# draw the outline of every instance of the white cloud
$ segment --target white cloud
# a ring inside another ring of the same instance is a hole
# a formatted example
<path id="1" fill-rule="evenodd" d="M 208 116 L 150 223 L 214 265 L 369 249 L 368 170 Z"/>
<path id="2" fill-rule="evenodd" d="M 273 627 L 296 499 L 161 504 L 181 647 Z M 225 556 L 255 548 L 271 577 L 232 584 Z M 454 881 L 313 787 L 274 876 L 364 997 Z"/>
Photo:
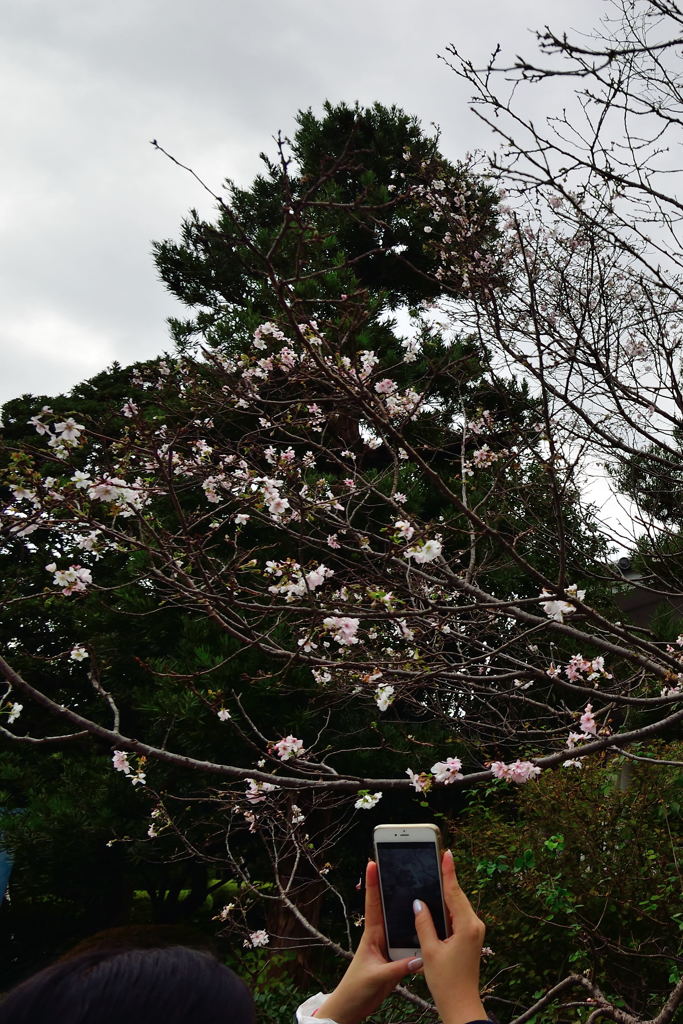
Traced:
<path id="1" fill-rule="evenodd" d="M 67 390 L 81 380 L 95 374 L 116 359 L 118 346 L 115 339 L 100 330 L 91 329 L 77 321 L 70 321 L 52 309 L 8 321 L 4 319 L 0 326 L 0 351 L 4 368 L 0 401 L 26 393 L 54 395 Z"/>
<path id="2" fill-rule="evenodd" d="M 280 129 L 291 133 L 296 110 L 307 106 L 319 109 L 323 99 L 393 103 L 443 128 L 443 150 L 453 158 L 490 141 L 486 129 L 469 113 L 467 89 L 436 57 L 452 41 L 482 62 L 499 39 L 509 55 L 535 47 L 528 27 L 542 27 L 550 16 L 544 0 L 492 0 L 474 6 L 445 0 L 250 0 L 250 4 L 217 0 L 118 0 L 114 5 L 88 0 L 5 0 L 0 48 L 0 89 L 11 100 L 0 107 L 3 160 L 0 169 L 0 281 L 4 282 L 0 318 L 0 402 L 23 392 L 57 392 L 98 371 L 114 358 L 126 363 L 160 353 L 169 345 L 164 318 L 179 311 L 176 302 L 162 289 L 150 256 L 151 240 L 177 236 L 180 220 L 192 205 L 209 216 L 214 204 L 192 179 L 152 150 L 148 141 L 154 137 L 218 189 L 226 176 L 246 185 L 259 167 L 258 152 L 273 150 L 272 136 Z M 554 0 L 551 15 L 557 28 L 591 26 L 596 16 L 593 0 Z"/>

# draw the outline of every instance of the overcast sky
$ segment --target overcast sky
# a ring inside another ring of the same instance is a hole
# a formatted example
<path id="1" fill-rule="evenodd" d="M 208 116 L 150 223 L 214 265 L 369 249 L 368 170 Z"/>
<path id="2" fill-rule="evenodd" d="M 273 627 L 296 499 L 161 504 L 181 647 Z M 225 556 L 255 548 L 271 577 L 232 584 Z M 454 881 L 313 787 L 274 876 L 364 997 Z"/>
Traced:
<path id="1" fill-rule="evenodd" d="M 443 151 L 454 160 L 472 148 L 491 148 L 489 137 L 469 110 L 467 90 L 437 57 L 452 42 L 478 63 L 499 41 L 508 54 L 533 52 L 532 28 L 591 29 L 601 6 L 590 0 L 298 0 L 4 0 L 0 52 L 2 163 L 0 170 L 0 402 L 24 393 L 56 395 L 116 360 L 124 363 L 155 356 L 169 347 L 165 318 L 179 309 L 158 281 L 150 253 L 150 240 L 176 236 L 181 217 L 193 205 L 208 215 L 212 207 L 195 182 L 149 146 L 152 137 L 194 168 L 216 189 L 226 176 L 246 185 L 258 168 L 258 152 L 270 149 L 276 130 L 291 131 L 293 114 L 302 107 L 320 108 L 323 99 L 394 103 L 443 129 Z"/>

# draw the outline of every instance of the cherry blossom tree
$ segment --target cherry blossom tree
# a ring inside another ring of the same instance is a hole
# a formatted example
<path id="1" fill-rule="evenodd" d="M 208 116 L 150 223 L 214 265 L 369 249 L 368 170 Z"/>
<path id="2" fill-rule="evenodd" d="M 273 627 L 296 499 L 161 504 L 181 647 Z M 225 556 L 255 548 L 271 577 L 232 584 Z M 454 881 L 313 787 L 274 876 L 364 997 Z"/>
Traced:
<path id="1" fill-rule="evenodd" d="M 86 733 L 110 748 L 113 771 L 153 799 L 150 836 L 172 831 L 192 850 L 221 818 L 220 842 L 245 897 L 221 919 L 237 922 L 252 949 L 271 941 L 251 913 L 256 898 L 286 907 L 312 941 L 348 956 L 352 938 L 326 935 L 312 910 L 324 895 L 349 917 L 331 866 L 343 836 L 396 800 L 447 801 L 472 789 L 540 786 L 546 773 L 579 774 L 585 763 L 657 761 L 654 743 L 674 736 L 682 721 L 683 635 L 631 625 L 618 607 L 625 578 L 612 562 L 622 527 L 598 513 L 588 482 L 606 466 L 616 482 L 641 459 L 670 486 L 680 468 L 679 303 L 676 260 L 651 224 L 676 234 L 675 200 L 662 194 L 648 159 L 616 154 L 605 136 L 614 113 L 676 124 L 675 72 L 661 68 L 669 43 L 655 41 L 678 9 L 652 2 L 626 6 L 608 41 L 587 50 L 549 33 L 544 47 L 572 62 L 589 135 L 546 137 L 497 96 L 495 71 L 451 60 L 477 89 L 479 109 L 512 148 L 511 164 L 488 169 L 507 190 L 496 232 L 483 230 L 492 210 L 476 186 L 478 169 L 444 163 L 434 148 L 406 146 L 386 181 L 358 173 L 359 154 L 350 144 L 312 179 L 294 173 L 285 141 L 259 192 L 218 196 L 218 226 L 189 224 L 185 250 L 159 250 L 168 275 L 192 256 L 196 277 L 184 296 L 203 309 L 190 326 L 176 327 L 183 351 L 139 370 L 112 441 L 97 424 L 42 406 L 30 416 L 35 441 L 11 453 L 3 518 L 6 540 L 42 562 L 43 584 L 17 582 L 4 599 L 8 611 L 92 603 L 119 604 L 132 594 L 144 601 L 152 630 L 155 610 L 199 621 L 231 644 L 219 660 L 167 677 L 196 696 L 203 722 L 225 730 L 225 756 L 209 758 L 175 743 L 179 733 L 137 735 L 125 692 L 104 672 L 86 673 L 88 694 L 56 700 L 48 677 L 51 665 L 98 655 L 81 634 L 33 678 L 31 652 L 11 637 L 2 658 L 6 742 L 44 742 L 21 726 L 52 716 L 60 725 L 50 742 Z M 624 1010 L 589 977 L 571 974 L 515 1019 L 519 1024 L 559 1001 L 626 1024 L 644 1019 L 645 1009 Z M 163 781 L 170 770 L 204 781 L 210 815 L 184 829 Z M 367 283 L 385 258 L 405 271 L 402 289 L 373 291 Z M 632 492 L 638 526 L 659 544 L 668 524 Z M 418 254 L 391 229 L 411 208 L 422 229 Z M 232 293 L 209 295 L 207 273 L 224 252 Z M 649 557 L 640 585 L 661 596 L 675 596 Z M 655 1011 L 658 1024 L 671 1020 L 683 995 L 680 982 Z M 541 83 L 556 72 L 521 62 L 506 73 Z M 331 231 L 331 214 L 348 222 L 353 246 Z M 386 313 L 403 305 L 405 326 L 386 328 Z M 266 233 L 253 214 L 256 199 L 268 208 Z M 656 132 L 641 152 L 663 160 Z M 349 196 L 341 185 L 354 174 L 363 186 Z M 235 291 L 249 286 L 249 298 L 236 313 Z M 272 889 L 258 886 L 267 862 Z"/>

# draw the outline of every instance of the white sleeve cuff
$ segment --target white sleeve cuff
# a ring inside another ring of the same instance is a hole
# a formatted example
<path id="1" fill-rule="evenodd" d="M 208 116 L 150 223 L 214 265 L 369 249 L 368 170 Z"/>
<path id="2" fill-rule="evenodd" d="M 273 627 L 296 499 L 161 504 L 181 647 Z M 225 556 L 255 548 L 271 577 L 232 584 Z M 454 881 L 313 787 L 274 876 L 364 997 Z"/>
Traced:
<path id="1" fill-rule="evenodd" d="M 328 1018 L 321 1018 L 312 1014 L 322 1006 L 324 1001 L 328 998 L 328 994 L 322 993 L 318 993 L 310 997 L 297 1008 L 296 1013 L 296 1018 L 297 1024 L 336 1024 Z"/>

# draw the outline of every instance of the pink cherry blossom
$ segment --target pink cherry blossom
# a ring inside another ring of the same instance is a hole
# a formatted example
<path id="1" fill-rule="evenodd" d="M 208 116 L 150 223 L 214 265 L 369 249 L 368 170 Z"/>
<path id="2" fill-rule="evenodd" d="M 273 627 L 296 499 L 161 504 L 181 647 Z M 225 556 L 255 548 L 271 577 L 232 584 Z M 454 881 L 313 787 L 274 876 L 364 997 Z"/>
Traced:
<path id="1" fill-rule="evenodd" d="M 282 497 L 278 494 L 271 499 L 268 504 L 268 511 L 274 516 L 281 516 L 289 506 L 289 502 L 288 499 Z"/>
<path id="2" fill-rule="evenodd" d="M 91 485 L 88 489 L 88 496 L 93 500 L 97 499 L 106 502 L 113 502 L 119 499 L 121 492 L 121 488 L 126 486 L 124 481 L 118 478 L 110 478 L 104 477 L 97 483 Z"/>
<path id="3" fill-rule="evenodd" d="M 291 810 L 292 816 L 291 820 L 291 824 L 295 825 L 303 823 L 305 820 L 305 815 L 301 809 L 297 804 L 292 804 Z"/>
<path id="4" fill-rule="evenodd" d="M 132 770 L 128 758 L 128 754 L 124 751 L 116 750 L 112 757 L 112 761 L 114 769 L 128 775 L 130 774 Z"/>
<path id="5" fill-rule="evenodd" d="M 265 800 L 268 793 L 278 789 L 276 785 L 266 782 L 260 782 L 250 778 L 246 778 L 247 790 L 245 794 L 247 801 L 252 804 L 260 803 Z"/>
<path id="6" fill-rule="evenodd" d="M 304 750 L 304 745 L 302 740 L 297 738 L 290 734 L 273 744 L 273 750 L 283 761 L 298 757 Z"/>
<path id="7" fill-rule="evenodd" d="M 592 663 L 580 654 L 575 654 L 569 661 L 565 669 L 565 674 L 570 681 L 576 681 L 582 678 L 582 674 L 590 671 L 592 667 Z"/>
<path id="8" fill-rule="evenodd" d="M 298 358 L 296 352 L 286 345 L 277 354 L 277 359 L 282 369 L 289 370 L 293 369 L 296 364 Z"/>
<path id="9" fill-rule="evenodd" d="M 517 760 L 510 764 L 506 764 L 500 761 L 493 762 L 490 767 L 492 774 L 497 778 L 504 781 L 518 784 L 523 784 L 538 776 L 541 772 L 541 768 L 528 761 Z"/>
<path id="10" fill-rule="evenodd" d="M 405 417 L 406 415 L 410 416 L 415 413 L 422 400 L 422 396 L 411 389 L 407 389 L 402 395 L 398 394 L 390 394 L 385 397 L 385 407 L 388 414 L 392 419 Z"/>
<path id="11" fill-rule="evenodd" d="M 208 501 L 215 504 L 220 503 L 222 499 L 218 489 L 218 487 L 222 485 L 225 478 L 221 475 L 219 476 L 208 476 L 202 483 L 202 488 Z"/>
<path id="12" fill-rule="evenodd" d="M 11 725 L 19 718 L 23 709 L 23 704 L 15 702 L 10 705 L 10 707 L 7 722 Z"/>
<path id="13" fill-rule="evenodd" d="M 466 428 L 474 434 L 481 434 L 484 430 L 493 428 L 494 422 L 494 418 L 489 410 L 483 410 L 481 417 L 478 419 L 469 421 Z"/>
<path id="14" fill-rule="evenodd" d="M 410 541 L 415 532 L 414 527 L 406 520 L 399 520 L 394 523 L 394 527 L 400 534 L 403 539 Z"/>
<path id="15" fill-rule="evenodd" d="M 281 582 L 270 585 L 268 589 L 271 594 L 283 594 L 287 603 L 314 591 L 333 575 L 335 571 L 321 563 L 305 573 L 298 563 L 290 561 L 278 563 L 271 560 L 266 563 L 265 573 L 281 578 Z"/>
<path id="16" fill-rule="evenodd" d="M 391 684 L 380 684 L 375 691 L 375 701 L 380 711 L 386 711 L 393 701 L 395 689 Z"/>
<path id="17" fill-rule="evenodd" d="M 605 669 L 605 665 L 604 656 L 598 656 L 591 661 L 591 670 L 588 676 L 589 681 L 601 676 L 609 680 L 613 678 L 612 674 L 607 672 Z"/>
<path id="18" fill-rule="evenodd" d="M 50 572 L 54 574 L 53 581 L 56 586 L 62 587 L 62 595 L 65 596 L 78 592 L 83 592 L 92 581 L 92 576 L 89 569 L 77 565 L 73 565 L 66 569 L 57 569 L 56 563 L 51 563 L 45 567 Z"/>
<path id="19" fill-rule="evenodd" d="M 499 455 L 491 450 L 488 445 L 485 444 L 480 448 L 472 452 L 472 465 L 479 468 L 489 466 L 499 458 Z"/>
<path id="20" fill-rule="evenodd" d="M 35 415 L 28 420 L 27 423 L 35 428 L 36 432 L 40 435 L 46 435 L 49 431 L 48 426 L 41 421 L 40 415 Z"/>
<path id="21" fill-rule="evenodd" d="M 92 486 L 92 480 L 88 474 L 80 470 L 76 470 L 72 476 L 71 479 L 77 489 L 83 489 Z"/>
<path id="22" fill-rule="evenodd" d="M 61 422 L 55 424 L 55 429 L 58 434 L 60 440 L 70 443 L 76 443 L 85 429 L 84 425 L 77 423 L 72 417 L 68 417 L 65 421 Z"/>
<path id="23" fill-rule="evenodd" d="M 326 566 L 321 562 L 317 567 L 309 571 L 305 576 L 306 584 L 309 590 L 314 590 L 325 582 L 326 579 L 334 575 L 334 571 Z"/>
<path id="24" fill-rule="evenodd" d="M 323 626 L 332 632 L 333 637 L 340 646 L 347 646 L 356 644 L 360 641 L 356 634 L 360 624 L 359 619 L 347 616 L 328 616 L 323 621 Z"/>
<path id="25" fill-rule="evenodd" d="M 369 810 L 376 806 L 383 794 L 380 792 L 375 793 L 366 793 L 362 795 L 355 801 L 354 806 L 357 809 Z"/>
<path id="26" fill-rule="evenodd" d="M 249 824 L 249 833 L 255 833 L 257 829 L 258 821 L 257 816 L 252 812 L 248 809 L 244 809 L 242 813 L 245 819 Z"/>
<path id="27" fill-rule="evenodd" d="M 430 780 L 424 773 L 416 773 L 409 768 L 405 770 L 410 782 L 416 792 L 420 793 L 425 791 L 429 788 Z"/>
<path id="28" fill-rule="evenodd" d="M 415 546 L 407 550 L 404 554 L 404 558 L 413 558 L 416 563 L 422 564 L 432 561 L 441 555 L 442 551 L 442 545 L 439 539 L 431 539 L 426 541 L 420 546 Z"/>
<path id="29" fill-rule="evenodd" d="M 563 622 L 565 615 L 572 614 L 575 610 L 573 606 L 566 601 L 560 600 L 547 599 L 540 602 L 543 610 L 550 619 L 554 621 Z M 542 598 L 552 598 L 552 594 L 548 590 L 543 590 L 541 594 Z"/>
<path id="30" fill-rule="evenodd" d="M 74 538 L 74 543 L 80 548 L 87 551 L 95 551 L 101 534 L 101 530 L 93 530 L 88 534 L 77 534 Z"/>
<path id="31" fill-rule="evenodd" d="M 273 322 L 265 322 L 255 329 L 254 336 L 254 347 L 264 349 L 266 346 L 262 339 L 270 337 L 277 341 L 285 342 L 286 337 L 282 331 Z"/>
<path id="32" fill-rule="evenodd" d="M 580 719 L 580 724 L 581 730 L 585 733 L 595 735 L 597 734 L 597 725 L 592 712 L 592 704 L 587 704 L 583 713 Z"/>
<path id="33" fill-rule="evenodd" d="M 379 359 L 373 350 L 365 350 L 360 354 L 361 370 L 360 375 L 361 379 L 367 378 L 374 368 L 379 363 Z"/>
<path id="34" fill-rule="evenodd" d="M 554 621 L 563 622 L 565 616 L 572 614 L 576 611 L 575 606 L 567 601 L 559 599 L 555 599 L 550 591 L 544 589 L 540 595 L 543 599 L 540 603 L 547 616 Z M 573 585 L 565 589 L 565 595 L 582 602 L 585 596 L 585 591 L 577 589 L 577 585 Z"/>
<path id="35" fill-rule="evenodd" d="M 437 762 L 431 767 L 431 771 L 437 784 L 449 784 L 463 777 L 461 773 L 462 764 L 459 758 L 455 757 L 448 757 L 444 762 Z"/>
<path id="36" fill-rule="evenodd" d="M 235 908 L 236 904 L 232 902 L 223 906 L 223 907 L 219 912 L 214 919 L 224 922 L 228 919 L 230 914 Z"/>
<path id="37" fill-rule="evenodd" d="M 11 488 L 15 500 L 19 501 L 23 499 L 26 499 L 33 502 L 36 498 L 36 494 L 35 491 L 28 489 L 22 486 L 14 486 Z"/>
<path id="38" fill-rule="evenodd" d="M 573 749 L 577 743 L 587 740 L 588 736 L 585 732 L 578 732 L 570 731 L 568 735 L 567 742 L 567 746 L 569 749 Z"/>

